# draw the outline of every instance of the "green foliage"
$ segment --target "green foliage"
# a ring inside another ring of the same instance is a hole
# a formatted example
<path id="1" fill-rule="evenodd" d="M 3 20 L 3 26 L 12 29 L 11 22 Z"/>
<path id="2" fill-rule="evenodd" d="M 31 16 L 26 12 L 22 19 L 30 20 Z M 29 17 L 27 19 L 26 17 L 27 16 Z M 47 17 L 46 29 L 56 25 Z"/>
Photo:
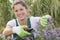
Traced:
<path id="1" fill-rule="evenodd" d="M 48 14 L 52 16 L 53 22 L 56 27 L 59 27 L 60 25 L 59 26 L 60 22 L 60 17 L 59 19 L 60 15 L 60 10 L 59 12 L 60 8 L 60 4 L 59 6 L 60 2 L 59 0 L 35 0 L 29 1 L 29 2 L 28 4 L 28 0 L 26 0 L 27 4 L 29 5 L 30 11 L 33 16 L 42 16 Z M 30 5 L 30 3 L 31 3 L 31 4 Z"/>
<path id="2" fill-rule="evenodd" d="M 0 0 L 0 26 L 5 26 L 8 20 L 12 19 L 12 12 L 11 9 L 12 11 L 11 6 L 9 0 Z"/>

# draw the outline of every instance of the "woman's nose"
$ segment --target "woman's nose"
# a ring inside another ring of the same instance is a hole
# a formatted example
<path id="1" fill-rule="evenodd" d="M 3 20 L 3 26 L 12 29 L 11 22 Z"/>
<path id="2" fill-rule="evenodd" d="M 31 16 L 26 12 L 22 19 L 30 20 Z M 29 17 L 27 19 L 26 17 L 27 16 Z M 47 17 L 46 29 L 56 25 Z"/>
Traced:
<path id="1" fill-rule="evenodd" d="M 21 11 L 16 12 L 19 14 L 21 14 Z"/>

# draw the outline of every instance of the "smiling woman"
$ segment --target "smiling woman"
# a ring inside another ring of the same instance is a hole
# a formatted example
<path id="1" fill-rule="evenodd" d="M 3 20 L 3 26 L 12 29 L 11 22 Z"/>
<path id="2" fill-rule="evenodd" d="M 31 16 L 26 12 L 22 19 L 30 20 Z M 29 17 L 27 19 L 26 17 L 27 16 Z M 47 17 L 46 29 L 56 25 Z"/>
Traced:
<path id="1" fill-rule="evenodd" d="M 42 21 L 45 23 L 43 25 L 45 26 L 45 25 L 47 25 L 47 22 L 46 21 L 48 21 L 46 20 L 48 18 L 44 17 L 44 18 L 41 18 L 41 17 L 28 17 L 28 7 L 27 7 L 27 4 L 25 4 L 25 2 L 21 1 L 15 2 L 12 7 L 13 11 L 16 17 L 17 18 L 9 21 L 8 21 L 8 23 L 7 23 L 6 27 L 3 33 L 5 36 L 9 36 L 10 35 L 13 34 L 13 38 L 16 38 L 18 40 L 22 39 L 22 40 L 25 40 L 25 39 L 28 40 L 29 39 L 29 40 L 35 40 L 36 37 L 36 32 L 41 21 L 40 19 L 42 19 Z M 24 36 L 24 38 L 21 38 L 22 36 Z M 22 28 L 24 26 L 24 28 Z M 25 35 L 25 34 L 27 34 Z M 25 26 L 24 25 L 25 25 Z M 27 27 L 26 26 L 27 26 Z M 26 28 L 25 27 L 26 27 Z"/>

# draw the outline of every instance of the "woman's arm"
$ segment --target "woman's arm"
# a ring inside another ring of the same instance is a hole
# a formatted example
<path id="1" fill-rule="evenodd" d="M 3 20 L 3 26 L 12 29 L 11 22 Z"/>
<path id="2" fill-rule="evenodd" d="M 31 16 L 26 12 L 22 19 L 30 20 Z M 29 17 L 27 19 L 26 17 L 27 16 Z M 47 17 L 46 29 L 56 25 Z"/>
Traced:
<path id="1" fill-rule="evenodd" d="M 9 25 L 7 25 L 7 26 L 3 32 L 4 35 L 7 36 L 11 35 L 13 32 L 12 31 L 12 27 Z"/>

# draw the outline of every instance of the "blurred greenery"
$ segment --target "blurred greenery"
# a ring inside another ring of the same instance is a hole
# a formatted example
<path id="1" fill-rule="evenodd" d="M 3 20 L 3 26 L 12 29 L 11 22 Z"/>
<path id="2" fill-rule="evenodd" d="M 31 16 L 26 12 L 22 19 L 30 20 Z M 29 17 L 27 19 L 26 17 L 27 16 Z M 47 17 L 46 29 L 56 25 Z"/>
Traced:
<path id="1" fill-rule="evenodd" d="M 28 4 L 30 9 L 30 13 L 34 16 L 40 16 L 47 15 L 48 14 L 52 16 L 53 22 L 56 27 L 59 27 L 60 25 L 59 26 L 60 22 L 60 17 L 59 19 L 60 15 L 60 10 L 59 12 L 60 8 L 60 4 L 59 6 L 60 2 L 59 0 L 30 0 L 30 2 L 26 0 L 25 0 L 27 4 Z"/>

